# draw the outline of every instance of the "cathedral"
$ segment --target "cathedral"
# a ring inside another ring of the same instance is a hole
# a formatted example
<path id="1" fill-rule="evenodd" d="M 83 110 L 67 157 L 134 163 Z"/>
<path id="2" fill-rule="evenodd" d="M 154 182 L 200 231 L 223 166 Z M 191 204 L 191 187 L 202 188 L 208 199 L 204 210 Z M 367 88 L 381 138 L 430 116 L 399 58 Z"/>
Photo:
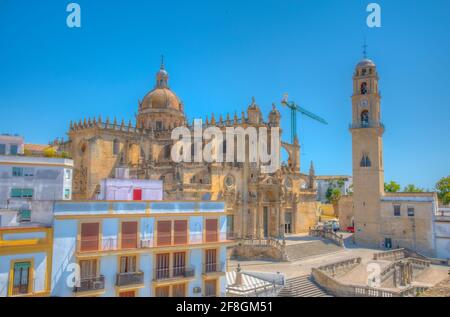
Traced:
<path id="1" fill-rule="evenodd" d="M 96 199 L 99 193 L 101 180 L 116 177 L 115 172 L 118 167 L 127 168 L 131 178 L 164 180 L 164 200 L 225 200 L 229 214 L 228 229 L 239 237 L 279 237 L 285 234 L 306 232 L 317 223 L 318 215 L 317 191 L 314 180 L 315 176 L 312 162 L 309 174 L 300 173 L 300 146 L 297 138 L 293 143 L 279 142 L 287 152 L 288 160 L 272 173 L 262 173 L 259 163 L 247 162 L 212 162 L 183 162 L 177 163 L 171 160 L 171 149 L 174 143 L 170 135 L 174 128 L 184 126 L 192 129 L 194 125 L 187 122 L 183 103 L 169 86 L 169 75 L 162 63 L 156 75 L 154 88 L 138 102 L 138 111 L 134 123 L 99 117 L 72 122 L 68 133 L 69 139 L 63 146 L 64 150 L 70 153 L 75 165 L 74 170 L 73 198 L 80 200 Z M 281 115 L 274 105 L 265 121 L 259 106 L 254 99 L 246 110 L 239 114 L 213 115 L 203 121 L 203 128 L 216 127 L 223 131 L 228 127 L 256 127 L 279 127 Z"/>

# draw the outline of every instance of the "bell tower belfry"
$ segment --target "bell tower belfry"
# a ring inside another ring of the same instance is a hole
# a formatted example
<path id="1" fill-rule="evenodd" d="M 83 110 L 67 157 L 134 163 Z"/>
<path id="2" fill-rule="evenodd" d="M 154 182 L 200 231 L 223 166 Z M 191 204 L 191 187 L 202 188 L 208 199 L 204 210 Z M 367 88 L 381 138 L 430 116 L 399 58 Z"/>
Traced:
<path id="1" fill-rule="evenodd" d="M 355 239 L 357 243 L 370 246 L 380 246 L 381 241 L 380 230 L 380 222 L 381 198 L 384 193 L 384 171 L 382 149 L 382 136 L 384 132 L 384 127 L 381 122 L 380 107 L 380 96 L 378 88 L 378 75 L 376 66 L 371 60 L 364 58 L 356 67 L 353 79 L 352 112 L 352 122 L 350 126 L 352 137 L 353 181 L 354 193 L 353 191 L 355 231 Z"/>

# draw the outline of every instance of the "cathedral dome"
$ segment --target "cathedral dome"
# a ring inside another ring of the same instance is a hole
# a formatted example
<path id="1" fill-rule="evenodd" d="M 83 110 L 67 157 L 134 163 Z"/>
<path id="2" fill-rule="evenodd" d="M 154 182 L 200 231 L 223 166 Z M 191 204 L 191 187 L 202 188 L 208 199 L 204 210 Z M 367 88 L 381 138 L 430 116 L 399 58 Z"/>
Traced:
<path id="1" fill-rule="evenodd" d="M 180 102 L 179 98 L 168 88 L 157 87 L 147 94 L 144 98 L 141 105 L 141 110 L 150 109 L 173 109 L 178 111 L 182 111 L 181 100 Z"/>
<path id="2" fill-rule="evenodd" d="M 169 88 L 168 83 L 169 76 L 162 62 L 160 69 L 156 75 L 156 83 L 155 88 L 146 95 L 140 105 L 140 110 L 155 109 L 172 109 L 178 111 L 183 111 L 182 103 L 175 93 Z"/>
<path id="3" fill-rule="evenodd" d="M 376 66 L 374 62 L 371 60 L 366 58 L 364 59 L 357 64 L 357 68 L 368 67 L 374 67 Z"/>

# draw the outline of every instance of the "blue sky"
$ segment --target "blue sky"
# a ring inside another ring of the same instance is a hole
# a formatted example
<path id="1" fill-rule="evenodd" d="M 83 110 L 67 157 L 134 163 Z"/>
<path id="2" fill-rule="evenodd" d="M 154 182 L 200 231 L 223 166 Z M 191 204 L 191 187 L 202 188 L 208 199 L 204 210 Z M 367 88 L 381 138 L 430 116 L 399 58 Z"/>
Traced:
<path id="1" fill-rule="evenodd" d="M 302 145 L 302 170 L 306 171 L 313 159 L 318 174 L 351 174 L 351 136 L 347 129 L 351 118 L 352 73 L 356 64 L 362 57 L 362 46 L 365 36 L 369 45 L 368 54 L 378 65 L 382 98 L 382 119 L 387 128 L 384 137 L 384 156 L 386 180 L 395 180 L 404 185 L 411 183 L 431 189 L 440 177 L 450 174 L 450 80 L 450 0 L 416 1 L 397 0 L 377 1 L 382 6 L 382 28 L 371 29 L 366 26 L 366 6 L 370 1 L 357 0 L 225 1 L 131 1 L 79 0 L 82 11 L 82 28 L 70 30 L 66 25 L 66 6 L 70 1 L 0 0 L 0 133 L 21 133 L 28 142 L 43 143 L 65 135 L 71 120 L 97 115 L 133 119 L 137 108 L 137 101 L 153 88 L 155 71 L 159 68 L 160 55 L 164 54 L 172 88 L 184 102 L 187 115 L 190 119 L 212 113 L 239 113 L 248 106 L 253 95 L 266 116 L 273 101 L 278 103 L 285 92 L 300 105 L 328 120 L 328 127 L 306 118 L 300 118 L 298 131 Z M 281 108 L 284 139 L 289 140 L 289 112 Z"/>

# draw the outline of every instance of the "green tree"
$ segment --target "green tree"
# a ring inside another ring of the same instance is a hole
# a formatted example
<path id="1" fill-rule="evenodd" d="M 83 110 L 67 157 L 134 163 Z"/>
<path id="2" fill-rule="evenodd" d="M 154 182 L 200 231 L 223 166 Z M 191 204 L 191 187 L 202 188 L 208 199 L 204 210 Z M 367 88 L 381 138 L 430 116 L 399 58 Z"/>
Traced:
<path id="1" fill-rule="evenodd" d="M 419 193 L 424 192 L 424 189 L 416 187 L 414 184 L 408 184 L 404 189 L 403 191 L 409 193 Z"/>
<path id="2" fill-rule="evenodd" d="M 400 184 L 396 183 L 395 181 L 390 181 L 392 182 L 386 183 L 384 185 L 385 192 L 391 193 L 395 193 L 400 191 L 401 187 L 400 188 Z"/>
<path id="3" fill-rule="evenodd" d="M 331 203 L 334 204 L 338 203 L 339 199 L 341 198 L 342 194 L 339 188 L 335 188 L 329 187 L 327 191 L 326 196 L 327 200 Z"/>
<path id="4" fill-rule="evenodd" d="M 442 204 L 446 205 L 450 204 L 450 175 L 446 177 L 444 177 L 438 181 L 435 187 L 436 190 L 439 198 Z"/>

